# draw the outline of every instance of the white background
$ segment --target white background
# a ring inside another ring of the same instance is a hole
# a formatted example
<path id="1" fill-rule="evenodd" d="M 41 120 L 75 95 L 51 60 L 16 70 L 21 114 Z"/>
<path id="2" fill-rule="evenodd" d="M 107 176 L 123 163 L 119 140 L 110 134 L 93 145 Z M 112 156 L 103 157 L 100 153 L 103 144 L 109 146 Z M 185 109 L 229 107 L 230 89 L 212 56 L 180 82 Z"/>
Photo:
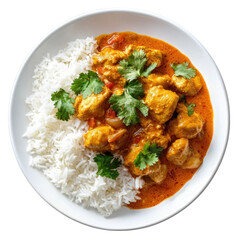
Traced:
<path id="1" fill-rule="evenodd" d="M 240 209 L 240 158 L 239 154 L 240 144 L 239 136 L 240 132 L 239 124 L 240 110 L 239 104 L 240 86 L 239 72 L 240 68 L 240 18 L 238 0 L 223 1 L 219 0 L 174 0 L 168 1 L 157 0 L 137 1 L 123 0 L 119 1 L 107 0 L 96 1 L 68 0 L 64 1 L 58 0 L 43 0 L 39 1 L 27 0 L 16 1 L 8 0 L 0 3 L 0 75 L 1 87 L 0 96 L 1 100 L 0 105 L 1 116 L 0 133 L 1 140 L 0 189 L 1 198 L 0 203 L 0 239 L 81 239 L 84 235 L 88 239 L 127 239 L 131 238 L 138 239 L 154 238 L 161 239 L 229 239 L 240 239 L 239 219 Z M 227 150 L 219 170 L 210 184 L 197 200 L 184 210 L 170 219 L 157 225 L 140 230 L 121 232 L 117 232 L 94 229 L 75 222 L 64 216 L 50 206 L 38 196 L 27 181 L 21 171 L 14 156 L 9 138 L 8 123 L 9 106 L 11 91 L 17 74 L 26 57 L 30 52 L 49 32 L 66 21 L 88 11 L 112 7 L 119 8 L 147 10 L 169 18 L 192 33 L 206 48 L 212 56 L 219 68 L 225 82 L 229 96 L 231 111 L 231 132 Z"/>

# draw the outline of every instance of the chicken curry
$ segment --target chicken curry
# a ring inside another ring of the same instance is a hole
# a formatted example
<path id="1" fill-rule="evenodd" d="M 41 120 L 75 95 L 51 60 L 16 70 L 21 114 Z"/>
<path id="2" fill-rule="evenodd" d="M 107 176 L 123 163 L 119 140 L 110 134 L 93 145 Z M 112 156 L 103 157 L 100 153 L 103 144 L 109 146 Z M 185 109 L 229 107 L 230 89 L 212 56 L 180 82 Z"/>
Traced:
<path id="1" fill-rule="evenodd" d="M 98 53 L 93 56 L 93 71 L 89 71 L 91 81 L 90 92 L 88 92 L 88 87 L 81 86 L 87 93 L 76 97 L 74 102 L 75 114 L 80 120 L 88 121 L 89 128 L 84 136 L 86 148 L 102 153 L 119 154 L 123 157 L 123 163 L 134 177 L 141 175 L 146 182 L 139 195 L 140 199 L 129 204 L 128 207 L 136 209 L 154 206 L 175 193 L 191 178 L 202 163 L 211 142 L 213 131 L 213 110 L 205 81 L 199 71 L 195 68 L 187 57 L 174 47 L 164 41 L 130 32 L 119 32 L 100 36 L 96 38 L 98 45 Z M 84 80 L 85 75 L 81 75 Z"/>

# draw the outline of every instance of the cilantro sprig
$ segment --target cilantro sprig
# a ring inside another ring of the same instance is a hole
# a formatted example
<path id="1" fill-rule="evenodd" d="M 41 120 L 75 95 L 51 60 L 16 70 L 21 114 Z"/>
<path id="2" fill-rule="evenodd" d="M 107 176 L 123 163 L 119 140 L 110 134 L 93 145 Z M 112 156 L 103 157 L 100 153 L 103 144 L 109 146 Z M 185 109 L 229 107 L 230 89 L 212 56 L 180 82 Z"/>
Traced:
<path id="1" fill-rule="evenodd" d="M 139 123 L 140 119 L 137 113 L 137 109 L 145 116 L 149 115 L 148 114 L 148 107 L 145 105 L 143 101 L 138 99 L 139 97 L 143 97 L 144 96 L 144 92 L 143 90 L 142 85 L 138 80 L 134 80 L 131 82 L 127 82 L 124 87 L 125 87 L 124 92 L 120 95 L 113 94 L 109 100 L 109 102 L 111 105 L 112 109 L 116 112 L 117 112 L 117 116 L 121 119 L 123 119 L 123 123 L 127 126 Z"/>
<path id="2" fill-rule="evenodd" d="M 113 105 L 111 106 L 116 113 L 120 119 L 123 119 L 123 123 L 127 126 L 139 123 L 140 120 L 136 110 L 139 110 L 144 116 L 148 116 L 148 108 L 140 98 L 144 97 L 144 90 L 142 87 L 142 83 L 138 82 L 138 77 L 142 77 L 142 76 L 146 77 L 157 67 L 157 62 L 152 64 L 146 68 L 145 67 L 147 60 L 144 50 L 140 49 L 141 50 L 136 50 L 126 59 L 121 60 L 119 63 L 120 67 L 118 69 L 119 73 L 127 80 L 124 87 L 124 91 L 121 95 L 117 95 L 113 94 L 108 102 Z"/>
<path id="3" fill-rule="evenodd" d="M 137 99 L 140 98 L 144 97 L 144 90 L 142 86 L 143 86 L 142 83 L 140 83 L 137 79 L 132 81 L 127 81 L 125 84 L 124 88 L 128 91 L 131 96 Z"/>
<path id="4" fill-rule="evenodd" d="M 69 93 L 65 91 L 65 90 L 61 88 L 59 91 L 54 92 L 51 96 L 51 100 L 56 102 L 54 104 L 54 105 L 58 110 L 56 114 L 57 118 L 58 119 L 66 121 L 68 121 L 70 117 L 70 115 L 73 115 L 75 111 L 73 104 L 76 101 L 70 97 L 69 98 Z"/>
<path id="5" fill-rule="evenodd" d="M 175 72 L 175 76 L 181 76 L 187 79 L 189 79 L 196 76 L 196 70 L 192 68 L 189 68 L 189 63 L 185 62 L 184 62 L 181 64 L 174 65 L 176 64 L 172 63 L 171 66 L 174 70 Z"/>
<path id="6" fill-rule="evenodd" d="M 194 113 L 194 109 L 196 106 L 196 104 L 188 104 L 186 100 L 186 95 L 182 95 L 179 99 L 179 102 L 183 102 L 186 107 L 187 107 L 188 115 L 189 116 L 190 116 Z"/>
<path id="7" fill-rule="evenodd" d="M 99 175 L 105 177 L 110 178 L 115 180 L 119 175 L 118 171 L 116 170 L 121 164 L 122 163 L 120 159 L 116 158 L 111 154 L 109 153 L 104 154 L 97 154 L 95 158 L 94 156 L 94 160 L 97 164 L 98 168 L 97 175 Z"/>
<path id="8" fill-rule="evenodd" d="M 103 90 L 104 83 L 98 78 L 98 74 L 97 73 L 90 70 L 89 69 L 88 73 L 81 73 L 78 78 L 76 78 L 73 82 L 71 86 L 71 88 L 75 93 L 77 96 L 80 92 L 82 94 L 83 98 L 84 99 L 91 95 L 92 93 L 97 94 L 101 93 Z"/>
<path id="9" fill-rule="evenodd" d="M 185 101 L 185 105 L 187 108 L 188 112 L 188 116 L 190 116 L 194 113 L 194 109 L 196 106 L 196 104 L 189 104 L 186 102 Z"/>
<path id="10" fill-rule="evenodd" d="M 142 77 L 142 76 L 146 77 L 156 68 L 157 64 L 158 63 L 154 63 L 145 68 L 145 65 L 147 61 L 146 55 L 144 51 L 145 50 L 139 49 L 141 50 L 136 50 L 126 59 L 121 60 L 119 63 L 121 67 L 118 68 L 119 73 L 126 79 L 130 81 L 137 79 L 138 77 Z"/>
<path id="11" fill-rule="evenodd" d="M 159 146 L 155 143 L 150 144 L 149 140 L 144 146 L 143 149 L 137 156 L 133 163 L 134 163 L 135 167 L 140 169 L 141 171 L 147 168 L 148 165 L 151 166 L 155 164 L 159 159 L 157 158 L 162 154 L 163 148 L 161 147 L 157 147 Z"/>
<path id="12" fill-rule="evenodd" d="M 83 100 L 84 99 L 91 95 L 92 93 L 97 94 L 101 93 L 103 90 L 104 83 L 99 80 L 97 73 L 89 70 L 88 73 L 81 73 L 78 78 L 76 78 L 73 82 L 71 86 L 71 88 L 75 93 L 77 96 L 80 92 L 83 96 Z M 75 101 L 73 98 L 69 97 L 69 93 L 65 91 L 62 87 L 59 91 L 54 92 L 51 96 L 51 101 L 55 101 L 54 105 L 58 110 L 56 114 L 57 118 L 61 120 L 68 121 L 70 117 L 70 115 L 73 115 L 75 111 L 73 104 Z"/>

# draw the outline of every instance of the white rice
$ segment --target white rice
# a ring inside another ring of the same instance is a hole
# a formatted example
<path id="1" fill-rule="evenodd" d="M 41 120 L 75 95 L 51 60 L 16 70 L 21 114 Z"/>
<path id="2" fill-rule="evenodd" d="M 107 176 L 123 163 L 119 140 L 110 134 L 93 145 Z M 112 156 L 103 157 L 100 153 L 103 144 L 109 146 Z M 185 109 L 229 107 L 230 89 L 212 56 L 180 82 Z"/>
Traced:
<path id="1" fill-rule="evenodd" d="M 109 216 L 114 211 L 119 209 L 123 205 L 137 200 L 138 189 L 142 187 L 144 181 L 140 178 L 133 178 L 126 168 L 123 166 L 118 167 L 119 176 L 114 180 L 96 175 L 97 169 L 97 165 L 94 161 L 95 152 L 89 150 L 84 147 L 84 143 L 83 134 L 88 130 L 88 125 L 86 121 L 81 121 L 73 116 L 67 122 L 55 119 L 56 110 L 51 99 L 51 94 L 56 91 L 62 88 L 69 92 L 74 96 L 70 89 L 71 83 L 81 72 L 85 72 L 91 68 L 92 60 L 92 56 L 96 51 L 97 44 L 93 38 L 79 39 L 69 43 L 66 48 L 53 57 L 47 56 L 43 60 L 36 68 L 34 73 L 33 94 L 25 100 L 31 111 L 26 115 L 30 121 L 25 136 L 28 140 L 28 145 L 27 150 L 31 156 L 30 165 L 42 171 L 47 177 L 62 193 L 66 195 L 73 201 L 86 207 L 91 207 L 96 208 L 99 212 L 105 216 Z"/>

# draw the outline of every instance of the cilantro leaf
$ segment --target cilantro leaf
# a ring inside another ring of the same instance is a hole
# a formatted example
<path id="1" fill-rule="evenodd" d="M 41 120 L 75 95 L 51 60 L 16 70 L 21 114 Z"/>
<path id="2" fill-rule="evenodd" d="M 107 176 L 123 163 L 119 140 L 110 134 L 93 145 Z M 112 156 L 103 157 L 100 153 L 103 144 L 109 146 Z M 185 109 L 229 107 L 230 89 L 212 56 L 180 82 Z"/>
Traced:
<path id="1" fill-rule="evenodd" d="M 149 146 L 149 151 L 153 153 L 156 153 L 158 157 L 159 156 L 162 154 L 163 148 L 162 147 L 158 147 L 157 143 L 154 143 Z"/>
<path id="2" fill-rule="evenodd" d="M 139 71 L 130 66 L 125 66 L 127 67 L 118 68 L 118 72 L 126 79 L 131 81 L 132 80 L 137 79 L 140 74 Z M 124 66 L 121 63 L 119 64 L 122 66 Z"/>
<path id="3" fill-rule="evenodd" d="M 196 70 L 192 68 L 190 68 L 188 67 L 189 63 L 185 62 L 184 62 L 181 64 L 176 65 L 172 63 L 171 66 L 174 69 L 176 77 L 177 76 L 182 76 L 187 79 L 189 79 L 196 76 Z"/>
<path id="4" fill-rule="evenodd" d="M 187 108 L 188 112 L 188 116 L 191 116 L 194 112 L 194 107 L 196 107 L 196 104 L 189 104 L 186 102 L 185 101 L 185 105 Z"/>
<path id="5" fill-rule="evenodd" d="M 121 119 L 123 119 L 123 123 L 127 126 L 139 123 L 140 119 L 137 113 L 137 109 L 145 116 L 149 115 L 148 114 L 148 108 L 141 99 L 140 101 L 139 98 L 144 96 L 144 91 L 142 87 L 142 83 L 141 83 L 136 79 L 129 82 L 126 82 L 124 88 L 125 88 L 124 92 L 120 95 L 116 95 L 114 94 L 110 97 L 109 102 L 111 105 L 112 109 L 116 112 L 117 112 L 117 116 Z"/>
<path id="6" fill-rule="evenodd" d="M 119 73 L 126 79 L 130 81 L 137 79 L 137 78 L 142 76 L 146 77 L 156 68 L 157 64 L 158 63 L 154 63 L 149 66 L 148 67 L 148 68 L 144 70 L 145 65 L 147 61 L 146 55 L 144 51 L 145 50 L 139 49 L 141 50 L 136 50 L 126 59 L 121 60 L 119 63 L 121 67 L 118 68 Z"/>
<path id="7" fill-rule="evenodd" d="M 78 78 L 76 78 L 73 82 L 71 86 L 71 88 L 75 93 L 77 96 L 80 92 L 83 96 L 83 100 L 84 99 L 91 95 L 92 93 L 97 94 L 101 93 L 103 90 L 104 83 L 99 79 L 97 73 L 89 70 L 88 73 L 81 73 Z"/>
<path id="8" fill-rule="evenodd" d="M 128 61 L 127 59 L 129 65 L 131 65 L 137 69 L 142 70 L 144 67 L 147 61 L 148 60 L 144 57 L 146 56 L 144 50 L 140 49 L 141 50 L 136 50 L 128 57 Z"/>
<path id="9" fill-rule="evenodd" d="M 125 84 L 124 88 L 127 89 L 127 90 L 132 97 L 136 98 L 136 99 L 140 97 L 144 97 L 144 89 L 142 87 L 142 83 L 141 83 L 136 79 L 132 81 L 127 81 Z"/>
<path id="10" fill-rule="evenodd" d="M 159 160 L 158 157 L 162 154 L 163 148 L 159 147 L 158 146 L 156 143 L 150 144 L 149 140 L 144 146 L 143 149 L 137 156 L 133 163 L 134 163 L 135 167 L 140 169 L 141 171 L 147 168 L 147 165 L 151 166 L 153 165 Z"/>
<path id="11" fill-rule="evenodd" d="M 130 124 L 135 124 L 139 123 L 140 120 L 136 109 L 137 109 L 145 116 L 149 115 L 148 114 L 148 108 L 144 103 L 142 100 L 139 100 L 135 98 L 130 94 L 128 90 L 125 90 L 121 95 L 117 95 L 113 94 L 108 102 L 113 105 L 111 105 L 112 109 L 116 112 L 117 112 L 117 116 L 121 119 L 123 119 L 123 123 L 127 126 L 132 125 Z"/>
<path id="12" fill-rule="evenodd" d="M 69 98 L 69 93 L 68 93 L 63 89 L 62 88 L 58 91 L 54 92 L 51 96 L 51 100 L 56 102 L 54 104 L 54 106 L 59 109 L 58 110 L 56 114 L 57 118 L 58 119 L 66 121 L 69 120 L 69 116 L 74 114 L 75 110 L 73 104 L 76 101 L 70 97 Z"/>
<path id="13" fill-rule="evenodd" d="M 144 71 L 141 75 L 141 76 L 148 77 L 152 71 L 156 68 L 157 64 L 158 63 L 154 63 L 149 66 L 148 67 L 145 71 L 144 69 Z"/>
<path id="14" fill-rule="evenodd" d="M 188 115 L 189 116 L 191 116 L 194 112 L 194 107 L 196 107 L 196 104 L 188 104 L 186 99 L 186 95 L 184 93 L 181 97 L 180 95 L 179 102 L 183 102 L 186 107 L 187 107 Z"/>
<path id="15" fill-rule="evenodd" d="M 120 159 L 116 158 L 114 158 L 112 154 L 108 153 L 104 154 L 106 155 L 101 154 L 97 154 L 95 158 L 94 156 L 94 160 L 97 164 L 98 168 L 97 175 L 104 176 L 115 180 L 118 176 L 119 174 L 116 168 L 118 168 L 121 164 L 122 163 Z"/>

